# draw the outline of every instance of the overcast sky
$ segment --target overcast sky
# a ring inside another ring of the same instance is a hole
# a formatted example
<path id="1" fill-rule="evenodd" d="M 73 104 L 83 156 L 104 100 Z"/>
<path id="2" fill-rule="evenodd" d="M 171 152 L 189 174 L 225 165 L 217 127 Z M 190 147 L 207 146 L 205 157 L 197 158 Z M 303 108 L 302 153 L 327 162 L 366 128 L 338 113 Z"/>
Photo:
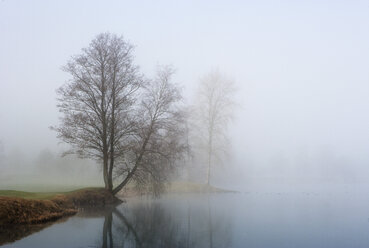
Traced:
<path id="1" fill-rule="evenodd" d="M 343 175 L 349 174 L 354 178 L 369 174 L 369 1 L 273 1 L 100 1 L 29 1 L 1 0 L 0 5 L 0 138 L 7 153 L 16 148 L 29 156 L 35 156 L 46 147 L 55 152 L 60 149 L 54 133 L 47 128 L 58 123 L 58 115 L 55 90 L 67 80 L 69 76 L 60 69 L 72 55 L 77 54 L 99 33 L 107 31 L 121 35 L 135 45 L 136 63 L 147 76 L 151 76 L 158 64 L 171 64 L 177 69 L 176 80 L 183 85 L 189 104 L 197 82 L 201 76 L 216 68 L 235 80 L 238 87 L 237 99 L 240 105 L 231 132 L 233 142 L 232 155 L 233 170 L 239 175 L 316 175 L 337 171 Z"/>

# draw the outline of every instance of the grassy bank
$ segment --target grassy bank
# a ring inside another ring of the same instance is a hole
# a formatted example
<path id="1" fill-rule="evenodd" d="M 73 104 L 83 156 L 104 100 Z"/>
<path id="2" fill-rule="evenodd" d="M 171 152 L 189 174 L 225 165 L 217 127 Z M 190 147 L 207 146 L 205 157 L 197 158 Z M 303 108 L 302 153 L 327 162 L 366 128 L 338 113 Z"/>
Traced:
<path id="1" fill-rule="evenodd" d="M 112 195 L 103 188 L 86 188 L 77 190 L 65 192 L 29 192 L 10 190 L 0 190 L 0 246 L 7 243 L 23 238 L 48 226 L 54 221 L 63 221 L 68 216 L 76 214 L 79 208 L 90 207 L 103 207 L 107 205 L 114 205 L 120 203 L 120 200 Z"/>
<path id="2" fill-rule="evenodd" d="M 55 195 L 60 194 L 64 194 L 68 192 L 29 192 L 13 190 L 0 190 L 0 196 L 9 197 L 16 197 L 26 199 L 34 199 L 38 200 L 49 199 L 53 198 Z"/>
<path id="3" fill-rule="evenodd" d="M 173 183 L 168 183 L 166 186 L 166 192 L 171 193 L 233 193 L 237 192 L 235 191 L 229 190 L 216 187 L 211 185 L 198 183 L 190 182 L 171 182 Z"/>
<path id="4" fill-rule="evenodd" d="M 119 203 L 119 199 L 103 188 L 86 188 L 77 190 L 65 192 L 30 192 L 11 190 L 0 190 L 0 226 L 20 224 L 36 224 L 54 220 L 62 217 L 71 215 L 76 213 L 78 208 L 89 207 L 100 207 L 108 205 L 113 205 Z M 170 193 L 220 193 L 235 192 L 204 184 L 185 182 L 173 182 L 165 186 L 165 192 Z M 119 193 L 119 197 L 123 197 L 136 196 L 145 192 L 137 193 L 133 187 L 128 187 Z"/>
<path id="5" fill-rule="evenodd" d="M 116 204 L 120 201 L 103 188 L 87 188 L 68 192 L 58 192 L 42 193 L 7 190 L 0 190 L 0 226 L 23 224 L 36 224 L 51 221 L 67 216 L 75 214 L 78 208 L 85 207 L 111 205 Z"/>
<path id="6" fill-rule="evenodd" d="M 76 190 L 61 192 L 63 191 L 47 192 L 30 192 L 26 191 L 10 190 L 0 190 L 0 196 L 11 197 L 17 197 L 25 199 L 31 199 L 40 200 L 51 199 L 59 195 L 70 195 L 88 190 L 100 190 L 103 188 L 94 187 L 90 187 L 88 188 L 76 189 Z"/>
<path id="7" fill-rule="evenodd" d="M 237 193 L 237 191 L 229 190 L 216 187 L 210 185 L 192 182 L 181 181 L 181 182 L 175 181 L 177 182 L 174 182 L 166 183 L 164 187 L 164 192 L 162 193 L 173 193 L 177 194 L 194 193 L 204 194 L 209 193 Z M 118 193 L 118 196 L 122 198 L 131 197 L 133 197 L 139 195 L 146 195 L 151 193 L 144 190 L 137 192 L 133 184 L 128 184 L 122 191 Z"/>

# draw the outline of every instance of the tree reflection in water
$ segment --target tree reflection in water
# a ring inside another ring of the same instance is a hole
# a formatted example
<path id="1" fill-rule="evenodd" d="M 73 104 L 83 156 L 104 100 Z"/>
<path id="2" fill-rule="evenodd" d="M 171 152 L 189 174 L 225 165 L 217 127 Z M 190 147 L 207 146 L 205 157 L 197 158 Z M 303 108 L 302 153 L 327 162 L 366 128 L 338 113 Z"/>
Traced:
<path id="1" fill-rule="evenodd" d="M 158 202 L 146 202 L 133 207 L 122 206 L 106 212 L 104 218 L 103 234 L 101 243 L 103 248 L 112 247 L 178 247 L 182 248 L 195 247 L 209 247 L 213 248 L 230 247 L 231 243 L 232 230 L 231 219 L 227 217 L 226 212 L 214 211 L 211 205 L 211 199 L 202 200 L 200 204 L 193 204 L 189 202 L 182 204 L 178 203 L 175 207 L 169 207 Z"/>

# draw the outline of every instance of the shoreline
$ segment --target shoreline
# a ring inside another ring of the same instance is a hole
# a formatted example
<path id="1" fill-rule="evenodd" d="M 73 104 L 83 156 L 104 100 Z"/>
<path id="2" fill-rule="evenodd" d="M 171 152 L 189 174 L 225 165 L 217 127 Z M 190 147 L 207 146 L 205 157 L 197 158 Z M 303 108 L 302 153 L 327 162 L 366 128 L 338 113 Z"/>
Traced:
<path id="1" fill-rule="evenodd" d="M 150 194 L 147 192 L 138 192 L 132 187 L 128 187 L 115 196 L 108 191 L 102 188 L 89 188 L 60 193 L 43 193 L 15 191 L 0 191 L 0 246 L 5 244 L 14 242 L 50 226 L 55 223 L 66 221 L 70 217 L 80 212 L 84 209 L 93 209 L 104 208 L 110 206 L 116 206 L 122 203 L 125 199 L 137 196 Z M 212 193 L 237 193 L 237 191 L 226 190 L 203 184 L 183 182 L 176 182 L 165 186 L 165 191 L 162 193 L 175 194 L 197 193 L 201 194 Z"/>
<path id="2" fill-rule="evenodd" d="M 77 213 L 80 208 L 102 207 L 110 205 L 117 205 L 125 201 L 121 199 L 144 195 L 148 195 L 152 193 L 144 191 L 137 191 L 133 186 L 128 186 L 115 196 L 103 188 L 87 188 L 66 192 L 60 192 L 56 193 L 50 192 L 28 192 L 9 190 L 4 190 L 0 191 L 0 227 L 6 225 L 33 224 L 38 224 L 45 223 L 49 221 L 54 221 L 63 217 L 71 216 Z M 163 194 L 170 193 L 180 194 L 191 193 L 198 193 L 202 194 L 211 193 L 239 193 L 236 191 L 224 189 L 205 184 L 186 182 L 175 182 L 166 184 Z"/>
<path id="3" fill-rule="evenodd" d="M 167 183 L 164 190 L 161 194 L 186 194 L 190 193 L 199 194 L 203 194 L 224 193 L 239 193 L 238 191 L 219 188 L 214 186 L 205 184 L 191 182 L 187 182 L 177 182 Z M 117 198 L 128 198 L 152 194 L 151 192 L 145 191 L 138 192 L 133 186 L 129 185 L 127 187 L 117 194 Z"/>
<path id="4" fill-rule="evenodd" d="M 88 207 L 99 207 L 107 205 L 112 205 L 121 203 L 121 200 L 114 196 L 104 189 L 82 189 L 76 191 L 68 192 L 61 194 L 56 194 L 46 199 L 30 199 L 14 196 L 0 196 L 0 226 L 40 224 L 57 220 L 64 217 L 71 216 L 77 213 L 79 208 Z"/>
<path id="5" fill-rule="evenodd" d="M 28 192 L 9 190 L 4 190 L 0 191 L 0 226 L 19 225 L 40 224 L 66 217 L 76 214 L 80 208 L 102 207 L 109 205 L 117 205 L 123 202 L 121 199 L 142 195 L 146 195 L 151 193 L 145 191 L 139 192 L 132 186 L 128 186 L 115 196 L 103 188 L 87 188 L 66 192 L 53 193 L 51 192 Z M 165 189 L 163 193 L 174 193 L 178 194 L 189 193 L 237 193 L 237 191 L 228 190 L 215 187 L 210 185 L 190 182 L 173 182 L 165 185 Z"/>
<path id="6" fill-rule="evenodd" d="M 76 214 L 83 208 L 112 206 L 120 204 L 122 201 L 104 189 L 98 189 L 83 189 L 70 192 L 50 194 L 45 200 L 42 195 L 39 199 L 28 199 L 17 196 L 0 196 L 0 246 L 5 244 L 14 242 L 50 226 L 55 223 L 64 221 Z M 38 197 L 37 193 L 20 192 L 12 191 L 11 193 L 15 194 L 19 193 L 31 197 Z"/>

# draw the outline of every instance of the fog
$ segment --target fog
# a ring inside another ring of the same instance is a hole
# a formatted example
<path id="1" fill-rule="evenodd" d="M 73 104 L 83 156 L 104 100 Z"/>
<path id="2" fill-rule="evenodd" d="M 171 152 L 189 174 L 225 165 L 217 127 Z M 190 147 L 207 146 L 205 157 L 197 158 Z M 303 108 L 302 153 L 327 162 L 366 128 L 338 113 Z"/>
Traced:
<path id="1" fill-rule="evenodd" d="M 56 107 L 56 91 L 70 76 L 61 70 L 71 56 L 77 54 L 99 33 L 108 31 L 123 36 L 135 45 L 135 62 L 146 76 L 152 76 L 158 64 L 171 65 L 176 69 L 175 79 L 183 88 L 186 104 L 194 102 L 194 92 L 201 76 L 216 68 L 235 81 L 237 92 L 235 99 L 238 104 L 229 131 L 231 145 L 227 159 L 222 166 L 217 166 L 213 184 L 246 191 L 258 189 L 274 190 L 277 185 L 283 185 L 283 189 L 302 189 L 309 185 L 323 188 L 327 185 L 340 186 L 361 185 L 369 181 L 369 52 L 368 11 L 369 5 L 367 1 L 259 1 L 255 2 L 233 1 L 145 1 L 141 2 L 108 1 L 64 1 L 58 2 L 36 1 L 16 1 L 2 0 L 0 4 L 0 188 L 19 185 L 67 184 L 72 185 L 103 185 L 100 167 L 91 161 L 60 157 L 65 146 L 59 143 L 54 132 L 48 127 L 58 124 L 59 113 Z"/>

